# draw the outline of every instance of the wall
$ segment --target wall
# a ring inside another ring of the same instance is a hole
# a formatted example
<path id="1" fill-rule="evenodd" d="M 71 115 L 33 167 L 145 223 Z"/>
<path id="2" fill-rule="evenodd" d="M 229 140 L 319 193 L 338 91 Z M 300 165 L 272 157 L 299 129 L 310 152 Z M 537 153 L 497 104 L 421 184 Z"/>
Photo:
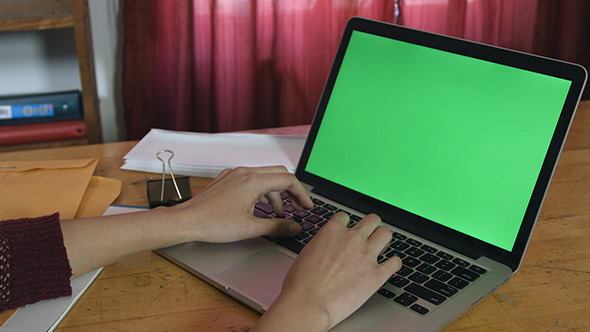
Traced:
<path id="1" fill-rule="evenodd" d="M 120 68 L 119 60 L 117 60 L 118 44 L 118 16 L 119 0 L 88 0 L 95 60 L 97 85 L 103 137 L 104 142 L 120 141 L 125 139 L 125 127 L 123 121 L 123 112 L 118 75 Z"/>

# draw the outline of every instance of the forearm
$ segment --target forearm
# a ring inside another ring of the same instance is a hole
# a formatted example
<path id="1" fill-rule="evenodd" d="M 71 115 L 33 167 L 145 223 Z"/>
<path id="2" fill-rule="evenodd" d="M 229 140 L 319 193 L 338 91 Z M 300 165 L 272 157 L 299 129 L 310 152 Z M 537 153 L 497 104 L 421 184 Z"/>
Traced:
<path id="1" fill-rule="evenodd" d="M 96 218 L 62 220 L 61 225 L 64 241 L 74 278 L 95 269 L 112 263 L 136 253 L 159 248 L 183 242 L 188 241 L 188 234 L 181 229 L 180 224 L 172 215 L 171 211 L 166 208 L 153 209 L 134 213 L 107 216 Z"/>
<path id="2" fill-rule="evenodd" d="M 252 214 L 253 208 L 259 198 L 272 193 L 280 200 L 279 191 L 287 191 L 294 206 L 312 208 L 313 204 L 306 191 L 297 180 L 282 167 L 267 167 L 265 168 L 239 168 L 222 172 L 210 185 L 190 200 L 176 206 L 143 211 L 137 213 L 108 216 L 96 218 L 62 221 L 62 230 L 65 244 L 74 276 L 78 276 L 94 269 L 114 262 L 135 253 L 155 249 L 189 241 L 230 242 L 265 235 L 281 236 L 298 234 L 301 228 L 296 222 L 280 219 L 255 218 Z"/>

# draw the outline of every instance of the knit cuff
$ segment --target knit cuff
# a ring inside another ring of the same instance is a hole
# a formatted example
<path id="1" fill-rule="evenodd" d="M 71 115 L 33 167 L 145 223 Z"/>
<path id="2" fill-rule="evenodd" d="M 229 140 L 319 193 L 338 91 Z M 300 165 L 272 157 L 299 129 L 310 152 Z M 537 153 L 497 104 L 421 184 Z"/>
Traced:
<path id="1" fill-rule="evenodd" d="M 0 222 L 0 310 L 15 308 L 42 300 L 71 295 L 72 291 L 70 284 L 72 273 L 67 254 L 59 221 L 59 213 L 37 218 L 25 218 Z"/>

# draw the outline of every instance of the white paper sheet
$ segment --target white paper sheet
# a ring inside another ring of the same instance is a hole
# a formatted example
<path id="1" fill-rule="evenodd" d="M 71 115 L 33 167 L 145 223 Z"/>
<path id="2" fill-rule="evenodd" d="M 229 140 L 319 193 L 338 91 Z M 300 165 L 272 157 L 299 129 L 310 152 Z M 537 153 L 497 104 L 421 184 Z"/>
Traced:
<path id="1" fill-rule="evenodd" d="M 306 135 L 274 135 L 239 133 L 221 134 L 211 134 L 173 131 L 158 129 L 152 129 L 124 158 L 122 169 L 158 173 L 162 173 L 162 164 L 156 157 L 156 153 L 162 149 L 172 150 L 175 154 L 171 161 L 174 174 L 191 176 L 214 177 L 225 168 L 232 168 L 240 166 L 248 166 L 252 167 L 276 165 L 284 165 L 289 171 L 294 172 L 305 141 Z M 162 156 L 166 160 L 170 154 L 163 154 Z"/>
<path id="2" fill-rule="evenodd" d="M 101 268 L 74 279 L 71 283 L 72 289 L 72 296 L 64 297 L 42 301 L 19 308 L 0 329 L 0 332 L 18 332 L 23 331 L 36 332 L 53 331 L 98 275 L 102 269 Z"/>

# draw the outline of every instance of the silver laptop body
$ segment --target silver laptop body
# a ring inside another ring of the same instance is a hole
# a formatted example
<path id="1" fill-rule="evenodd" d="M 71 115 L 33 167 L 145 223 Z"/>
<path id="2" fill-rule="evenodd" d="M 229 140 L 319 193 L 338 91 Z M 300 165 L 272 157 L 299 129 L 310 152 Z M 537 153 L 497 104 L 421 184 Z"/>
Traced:
<path id="1" fill-rule="evenodd" d="M 518 52 L 354 17 L 347 24 L 295 174 L 319 204 L 323 204 L 330 213 L 342 209 L 358 219 L 369 213 L 377 213 L 395 234 L 390 254 L 403 256 L 405 274 L 394 276 L 353 315 L 335 327 L 336 331 L 440 330 L 510 279 L 520 266 L 586 80 L 586 71 L 580 66 Z M 162 249 L 158 253 L 261 313 L 266 311 L 280 292 L 283 278 L 297 255 L 298 248 L 311 239 L 278 239 L 259 238 L 230 244 L 187 243 Z M 289 215 L 313 229 L 322 226 L 303 215 Z M 430 267 L 445 268 L 434 272 Z"/>

